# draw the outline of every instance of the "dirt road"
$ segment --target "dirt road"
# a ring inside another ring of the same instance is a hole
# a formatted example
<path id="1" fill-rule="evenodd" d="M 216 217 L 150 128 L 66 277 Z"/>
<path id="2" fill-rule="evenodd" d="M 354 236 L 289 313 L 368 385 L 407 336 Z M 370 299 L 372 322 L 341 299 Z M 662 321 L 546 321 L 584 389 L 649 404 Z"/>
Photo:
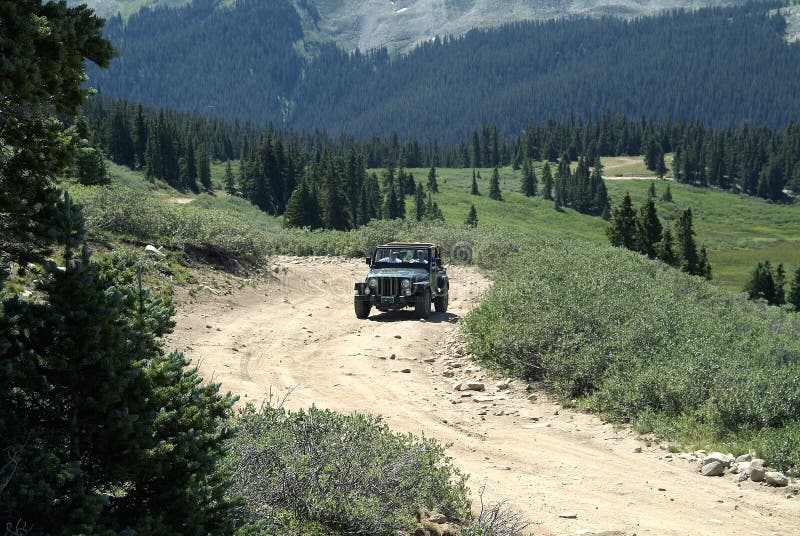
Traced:
<path id="1" fill-rule="evenodd" d="M 489 282 L 475 271 L 454 267 L 449 270 L 452 286 L 449 313 L 435 314 L 425 323 L 411 313 L 382 314 L 373 310 L 369 320 L 356 320 L 352 305 L 352 282 L 363 276 L 366 266 L 353 260 L 276 258 L 273 281 L 232 291 L 230 295 L 201 294 L 180 307 L 170 346 L 183 349 L 193 360 L 199 360 L 204 377 L 222 383 L 223 389 L 239 394 L 242 402 L 256 402 L 294 387 L 286 405 L 292 409 L 314 405 L 348 413 L 354 411 L 382 414 L 393 430 L 427 435 L 451 445 L 448 451 L 459 467 L 471 475 L 470 486 L 475 492 L 485 483 L 488 500 L 506 498 L 531 521 L 532 534 L 787 535 L 800 535 L 800 497 L 786 498 L 786 489 L 771 489 L 749 482 L 737 485 L 727 477 L 711 478 L 698 475 L 695 465 L 656 446 L 647 447 L 625 430 L 618 430 L 594 417 L 559 408 L 542 393 L 531 402 L 522 382 L 512 382 L 510 389 L 497 391 L 494 377 L 487 376 L 459 352 L 456 334 L 458 320 L 468 312 Z M 488 390 L 465 397 L 451 386 L 459 378 L 484 380 Z"/>

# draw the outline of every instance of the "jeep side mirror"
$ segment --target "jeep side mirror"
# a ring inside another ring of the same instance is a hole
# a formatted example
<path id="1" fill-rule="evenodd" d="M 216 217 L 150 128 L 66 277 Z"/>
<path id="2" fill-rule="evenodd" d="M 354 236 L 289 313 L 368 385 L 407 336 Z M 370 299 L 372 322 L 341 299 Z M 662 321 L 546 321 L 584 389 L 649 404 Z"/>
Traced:
<path id="1" fill-rule="evenodd" d="M 365 260 L 367 265 L 371 265 L 371 258 L 369 257 L 368 256 Z"/>
<path id="2" fill-rule="evenodd" d="M 434 263 L 435 262 L 437 266 L 443 266 L 442 259 L 439 257 L 438 257 L 434 259 Z"/>

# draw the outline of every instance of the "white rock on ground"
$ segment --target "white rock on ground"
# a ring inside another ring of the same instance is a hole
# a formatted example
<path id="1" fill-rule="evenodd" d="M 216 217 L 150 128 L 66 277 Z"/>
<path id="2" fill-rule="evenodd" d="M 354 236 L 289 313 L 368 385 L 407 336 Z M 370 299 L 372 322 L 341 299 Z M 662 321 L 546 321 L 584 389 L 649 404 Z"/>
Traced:
<path id="1" fill-rule="evenodd" d="M 788 485 L 788 478 L 781 472 L 774 472 L 765 472 L 764 479 L 768 485 L 778 487 L 784 487 Z"/>
<path id="2" fill-rule="evenodd" d="M 764 459 L 753 459 L 750 463 L 750 465 L 747 471 L 747 476 L 754 482 L 759 482 L 763 481 L 766 472 L 764 466 Z"/>
<path id="3" fill-rule="evenodd" d="M 724 462 L 717 460 L 713 460 L 708 463 L 702 466 L 701 471 L 702 476 L 719 476 L 723 474 L 726 468 L 726 464 Z"/>

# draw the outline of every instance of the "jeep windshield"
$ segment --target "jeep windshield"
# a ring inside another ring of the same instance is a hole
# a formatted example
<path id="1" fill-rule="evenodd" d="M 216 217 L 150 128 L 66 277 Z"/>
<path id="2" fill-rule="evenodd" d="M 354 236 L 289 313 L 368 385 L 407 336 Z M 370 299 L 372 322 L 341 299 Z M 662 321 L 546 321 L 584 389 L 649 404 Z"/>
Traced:
<path id="1" fill-rule="evenodd" d="M 376 249 L 373 259 L 374 266 L 379 268 L 400 266 L 425 268 L 429 265 L 430 259 L 429 250 L 422 248 L 410 248 L 406 247 L 388 248 L 381 247 Z"/>

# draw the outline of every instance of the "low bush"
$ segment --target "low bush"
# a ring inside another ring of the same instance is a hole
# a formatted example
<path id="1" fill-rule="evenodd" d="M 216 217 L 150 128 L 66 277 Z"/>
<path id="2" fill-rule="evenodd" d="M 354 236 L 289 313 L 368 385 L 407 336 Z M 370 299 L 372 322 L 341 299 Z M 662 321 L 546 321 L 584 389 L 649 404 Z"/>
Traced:
<path id="1" fill-rule="evenodd" d="M 347 416 L 316 408 L 294 412 L 267 406 L 258 411 L 248 405 L 234 422 L 235 436 L 229 443 L 228 463 L 234 475 L 233 493 L 243 498 L 242 518 L 259 533 L 276 534 L 338 533 L 379 535 L 392 533 L 399 529 L 412 529 L 416 524 L 415 514 L 420 508 L 435 509 L 454 520 L 468 520 L 470 513 L 464 476 L 445 458 L 443 447 L 433 440 L 392 433 L 380 418 L 358 414 Z"/>
<path id="2" fill-rule="evenodd" d="M 539 240 L 529 244 L 505 266 L 479 306 L 467 316 L 464 326 L 470 350 L 486 363 L 529 377 L 545 380 L 557 394 L 567 399 L 579 399 L 582 406 L 626 423 L 645 418 L 663 435 L 686 433 L 728 441 L 737 437 L 764 452 L 771 462 L 783 466 L 800 464 L 797 427 L 800 420 L 800 318 L 783 310 L 756 303 L 641 256 L 618 249 L 575 242 Z M 700 428 L 688 431 L 687 421 Z"/>

